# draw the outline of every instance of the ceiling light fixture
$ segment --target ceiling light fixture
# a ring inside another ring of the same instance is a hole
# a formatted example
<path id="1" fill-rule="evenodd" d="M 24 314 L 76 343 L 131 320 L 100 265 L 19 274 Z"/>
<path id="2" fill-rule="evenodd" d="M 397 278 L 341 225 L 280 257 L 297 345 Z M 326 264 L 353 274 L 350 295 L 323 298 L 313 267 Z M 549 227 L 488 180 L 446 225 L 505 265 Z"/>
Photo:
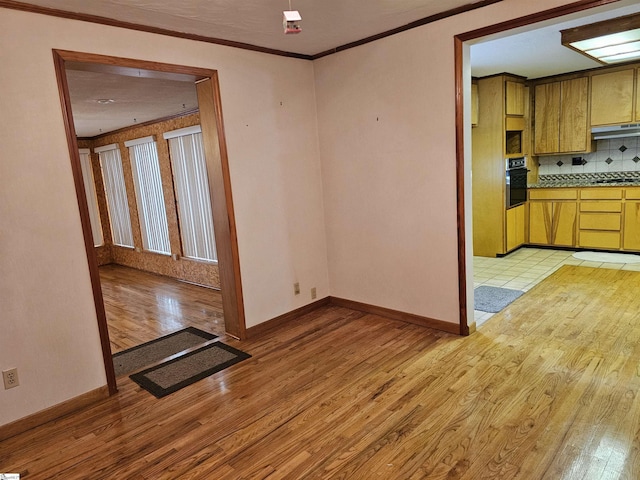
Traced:
<path id="1" fill-rule="evenodd" d="M 599 62 L 605 64 L 618 63 L 640 59 L 640 13 L 630 15 L 572 28 L 561 31 L 561 44 Z"/>
<path id="2" fill-rule="evenodd" d="M 289 10 L 283 12 L 283 26 L 285 34 L 296 34 L 301 32 L 301 27 L 299 22 L 302 20 L 300 13 L 291 9 L 291 0 L 289 0 Z"/>
<path id="3" fill-rule="evenodd" d="M 97 99 L 96 101 L 98 104 L 105 105 L 113 103 L 115 103 L 115 100 L 113 99 L 108 99 L 105 98 L 101 99 Z"/>

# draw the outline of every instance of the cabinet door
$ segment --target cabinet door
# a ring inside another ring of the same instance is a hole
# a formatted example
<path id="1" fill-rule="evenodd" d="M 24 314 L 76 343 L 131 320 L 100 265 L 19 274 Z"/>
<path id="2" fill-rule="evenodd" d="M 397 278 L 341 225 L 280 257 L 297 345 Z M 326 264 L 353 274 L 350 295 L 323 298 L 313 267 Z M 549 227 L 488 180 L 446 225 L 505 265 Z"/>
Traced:
<path id="1" fill-rule="evenodd" d="M 554 202 L 553 207 L 552 232 L 552 244 L 560 246 L 576 246 L 576 240 L 577 204 L 574 202 Z"/>
<path id="2" fill-rule="evenodd" d="M 506 250 L 509 251 L 514 249 L 525 243 L 525 205 L 522 205 L 506 210 L 506 229 L 507 233 Z"/>
<path id="3" fill-rule="evenodd" d="M 626 123 L 633 121 L 633 105 L 634 79 L 635 69 L 629 69 L 620 71 L 608 73 L 598 74 L 592 76 L 591 101 L 591 126 Z"/>
<path id="4" fill-rule="evenodd" d="M 636 122 L 640 122 L 640 68 L 636 68 L 636 94 L 635 115 L 635 120 Z"/>
<path id="5" fill-rule="evenodd" d="M 551 220 L 552 202 L 529 202 L 529 243 L 547 245 L 551 243 Z"/>
<path id="6" fill-rule="evenodd" d="M 623 247 L 624 250 L 633 250 L 640 251 L 640 202 L 635 201 L 631 202 L 627 201 L 624 210 L 624 224 Z"/>
<path id="7" fill-rule="evenodd" d="M 560 93 L 561 89 L 560 82 L 538 85 L 535 88 L 535 106 L 534 117 L 535 125 L 534 150 L 536 154 L 542 154 L 555 153 L 559 152 Z"/>
<path id="8" fill-rule="evenodd" d="M 587 150 L 590 131 L 588 127 L 588 78 L 586 77 L 561 82 L 561 110 L 559 124 L 559 152 L 582 152 Z"/>
<path id="9" fill-rule="evenodd" d="M 525 112 L 525 107 L 524 84 L 511 81 L 505 81 L 506 89 L 505 115 L 512 115 L 523 116 Z"/>

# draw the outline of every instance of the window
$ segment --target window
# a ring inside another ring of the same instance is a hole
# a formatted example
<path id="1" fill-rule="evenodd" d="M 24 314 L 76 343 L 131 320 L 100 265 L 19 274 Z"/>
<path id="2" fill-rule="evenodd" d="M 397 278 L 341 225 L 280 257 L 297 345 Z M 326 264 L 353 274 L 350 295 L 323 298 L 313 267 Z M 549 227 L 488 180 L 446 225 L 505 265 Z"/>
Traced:
<path id="1" fill-rule="evenodd" d="M 173 172 L 184 257 L 217 262 L 217 257 L 214 234 L 209 187 L 201 130 L 199 125 L 165 133 L 163 138 L 168 139 Z"/>
<path id="2" fill-rule="evenodd" d="M 108 210 L 111 228 L 113 244 L 121 246 L 133 248 L 134 247 L 126 188 L 125 186 L 120 152 L 117 144 L 112 144 L 106 146 L 95 148 L 95 152 L 99 154 L 101 169 L 102 171 Z"/>
<path id="3" fill-rule="evenodd" d="M 170 255 L 171 253 L 168 228 L 161 176 L 156 145 L 154 137 L 146 137 L 125 142 L 125 146 L 128 146 L 133 169 L 132 169 L 142 236 L 143 248 L 148 251 Z"/>
<path id="4" fill-rule="evenodd" d="M 79 153 L 82 172 L 84 186 L 86 195 L 93 238 L 94 246 L 101 246 L 104 242 L 98 207 L 94 178 L 90 158 L 90 149 L 80 149 Z"/>

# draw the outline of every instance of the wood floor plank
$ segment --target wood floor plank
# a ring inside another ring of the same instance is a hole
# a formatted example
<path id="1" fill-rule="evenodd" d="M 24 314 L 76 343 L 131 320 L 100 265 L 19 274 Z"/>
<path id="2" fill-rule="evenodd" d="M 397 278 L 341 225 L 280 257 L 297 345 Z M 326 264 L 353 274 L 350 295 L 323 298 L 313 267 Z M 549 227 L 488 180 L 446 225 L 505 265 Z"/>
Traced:
<path id="1" fill-rule="evenodd" d="M 640 479 L 640 273 L 566 266 L 487 321 L 474 335 L 464 338 L 328 304 L 256 339 L 239 342 L 217 331 L 222 341 L 251 354 L 252 358 L 158 400 L 125 377 L 118 379 L 119 393 L 83 410 L 0 442 L 0 470 L 21 473 L 23 479 L 149 479 L 368 479 L 570 479 Z M 210 290 L 188 285 L 186 290 L 161 277 L 107 271 L 114 282 L 107 307 L 118 348 L 188 325 L 211 331 L 220 312 Z M 118 293 L 117 277 L 132 282 Z M 162 304 L 151 306 L 154 295 L 164 297 Z"/>

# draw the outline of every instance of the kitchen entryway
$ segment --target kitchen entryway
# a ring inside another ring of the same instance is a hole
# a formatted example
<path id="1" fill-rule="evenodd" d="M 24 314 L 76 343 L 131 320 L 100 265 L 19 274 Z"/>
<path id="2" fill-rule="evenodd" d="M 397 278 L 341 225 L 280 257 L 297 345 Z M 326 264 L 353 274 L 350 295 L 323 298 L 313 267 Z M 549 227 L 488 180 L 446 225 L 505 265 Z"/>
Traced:
<path id="1" fill-rule="evenodd" d="M 500 287 L 517 290 L 527 291 L 539 283 L 564 265 L 573 265 L 589 267 L 640 271 L 640 263 L 606 263 L 581 260 L 573 257 L 575 251 L 534 248 L 521 248 L 503 257 L 494 258 L 474 256 L 474 288 L 482 285 Z M 474 310 L 474 319 L 478 328 L 495 314 Z"/>

